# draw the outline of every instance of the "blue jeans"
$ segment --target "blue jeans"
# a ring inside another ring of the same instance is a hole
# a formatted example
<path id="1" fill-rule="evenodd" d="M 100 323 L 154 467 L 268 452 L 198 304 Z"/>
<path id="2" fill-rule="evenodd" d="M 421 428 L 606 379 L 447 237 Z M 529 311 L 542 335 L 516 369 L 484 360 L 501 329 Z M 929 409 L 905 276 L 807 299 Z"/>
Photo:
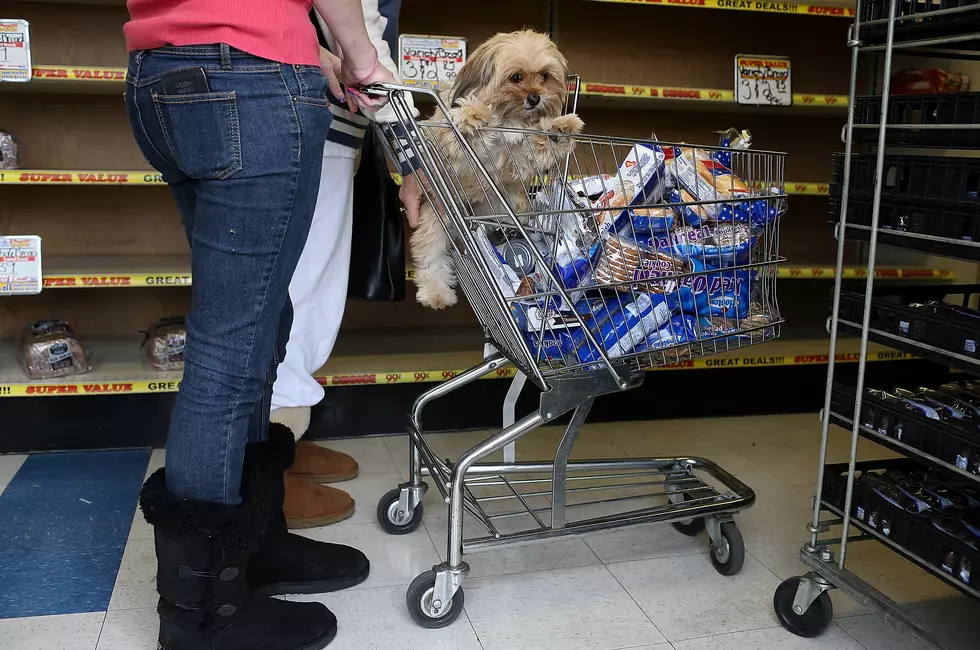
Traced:
<path id="1" fill-rule="evenodd" d="M 318 67 L 286 65 L 252 56 L 223 45 L 167 47 L 130 54 L 126 100 L 131 127 L 140 149 L 168 184 L 177 203 L 190 245 L 193 277 L 183 377 L 176 400 L 167 441 L 166 472 L 167 489 L 179 497 L 238 505 L 245 444 L 266 439 L 272 390 L 279 361 L 283 358 L 292 317 L 287 288 L 308 236 L 316 200 L 324 142 L 331 120 L 324 79 Z M 160 80 L 167 72 L 204 68 L 208 87 L 194 94 L 168 94 Z"/>

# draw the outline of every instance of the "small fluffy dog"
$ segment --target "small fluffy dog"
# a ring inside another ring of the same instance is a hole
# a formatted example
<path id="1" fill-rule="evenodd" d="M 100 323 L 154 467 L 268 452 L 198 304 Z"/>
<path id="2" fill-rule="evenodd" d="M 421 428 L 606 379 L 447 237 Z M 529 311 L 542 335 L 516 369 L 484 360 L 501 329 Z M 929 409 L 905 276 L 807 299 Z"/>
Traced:
<path id="1" fill-rule="evenodd" d="M 442 97 L 449 110 L 448 120 L 455 124 L 495 179 L 514 212 L 526 211 L 530 208 L 525 186 L 533 177 L 553 170 L 574 147 L 574 139 L 562 135 L 581 133 L 583 122 L 575 113 L 562 115 L 567 97 L 567 62 L 554 43 L 545 35 L 529 30 L 496 35 L 478 47 L 460 70 L 452 87 Z M 411 236 L 410 247 L 416 270 L 417 301 L 426 306 L 439 310 L 456 303 L 456 280 L 448 247 L 450 243 L 439 217 L 430 204 L 422 206 L 419 226 Z M 451 168 L 454 179 L 473 214 L 500 214 L 503 209 L 473 162 L 450 128 L 424 128 L 425 137 L 436 144 L 445 164 Z M 480 131 L 481 127 L 504 127 L 553 132 L 554 136 L 543 136 Z M 438 111 L 426 124 L 446 124 L 447 116 Z"/>

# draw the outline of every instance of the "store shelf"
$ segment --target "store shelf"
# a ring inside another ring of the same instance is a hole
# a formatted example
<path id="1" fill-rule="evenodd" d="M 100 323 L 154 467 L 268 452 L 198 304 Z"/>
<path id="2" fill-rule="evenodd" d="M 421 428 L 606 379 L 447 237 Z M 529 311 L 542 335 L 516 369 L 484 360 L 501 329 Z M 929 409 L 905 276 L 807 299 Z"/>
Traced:
<path id="1" fill-rule="evenodd" d="M 768 107 L 740 106 L 735 103 L 735 92 L 730 89 L 717 89 L 635 85 L 583 81 L 580 93 L 580 104 L 591 105 L 627 106 L 631 108 L 675 108 L 688 107 L 694 110 L 727 110 L 779 112 L 784 111 L 825 113 L 842 112 L 847 109 L 848 97 L 843 95 L 807 93 L 794 93 L 792 107 Z"/>
<path id="2" fill-rule="evenodd" d="M 935 469 L 975 481 L 980 481 L 980 476 L 968 470 L 980 460 L 980 439 L 965 430 L 954 427 L 948 423 L 931 419 L 923 415 L 886 404 L 866 392 L 862 402 L 862 416 L 859 434 L 904 456 L 911 457 Z M 833 389 L 830 415 L 833 423 L 848 431 L 852 431 L 855 394 L 854 386 L 835 381 Z"/>
<path id="3" fill-rule="evenodd" d="M 369 331 L 342 332 L 332 358 L 314 377 L 324 386 L 352 386 L 443 382 L 482 360 L 483 337 L 478 329 L 439 328 L 407 332 Z M 139 339 L 86 341 L 93 370 L 83 375 L 50 380 L 31 380 L 23 373 L 16 344 L 9 342 L 0 343 L 0 397 L 88 396 L 110 394 L 135 394 L 175 392 L 179 386 L 180 372 L 156 372 L 138 358 Z M 780 340 L 719 355 L 680 362 L 657 370 L 665 371 L 825 365 L 829 359 L 826 339 L 798 340 Z M 869 359 L 876 362 L 910 360 L 913 356 L 872 345 L 869 349 Z M 857 362 L 858 341 L 846 341 L 839 344 L 838 363 Z M 486 379 L 512 378 L 516 371 L 509 366 L 489 374 Z"/>
<path id="4" fill-rule="evenodd" d="M 852 515 L 850 525 L 855 527 L 862 533 L 877 540 L 892 550 L 921 568 L 937 577 L 958 590 L 974 598 L 980 598 L 980 592 L 952 576 L 949 572 L 941 568 L 936 564 L 925 559 L 902 546 Z M 823 508 L 837 517 L 843 517 L 843 508 L 824 500 L 822 504 Z"/>
<path id="5" fill-rule="evenodd" d="M 980 334 L 975 323 L 965 316 L 955 319 L 948 313 L 933 313 L 932 309 L 908 307 L 911 302 L 942 301 L 950 295 L 956 295 L 970 290 L 971 284 L 964 288 L 953 285 L 949 287 L 928 286 L 876 292 L 871 302 L 871 314 L 868 331 L 869 340 L 927 359 L 936 363 L 980 376 Z M 864 311 L 864 294 L 852 291 L 841 291 L 839 324 L 843 330 L 855 334 L 860 334 Z"/>
<path id="6" fill-rule="evenodd" d="M 109 256 L 67 257 L 51 256 L 43 259 L 44 289 L 123 288 L 147 288 L 191 285 L 190 259 L 183 256 L 157 257 Z M 928 280 L 953 281 L 955 277 L 953 270 L 910 267 L 898 268 L 880 268 L 876 270 L 876 279 L 897 282 L 911 282 Z M 782 264 L 778 267 L 777 278 L 791 280 L 825 280 L 834 278 L 836 268 L 827 266 Z M 843 279 L 866 279 L 866 268 L 862 266 L 844 267 Z M 414 269 L 406 269 L 406 280 L 413 281 L 415 274 Z"/>
<path id="7" fill-rule="evenodd" d="M 53 65 L 32 66 L 32 79 L 25 83 L 5 83 L 0 86 L 0 92 L 16 91 L 94 94 L 103 94 L 123 93 L 127 68 Z"/>
<path id="8" fill-rule="evenodd" d="M 184 256 L 162 257 L 110 257 L 106 256 L 84 257 L 64 257 L 52 256 L 43 259 L 43 289 L 110 288 L 128 288 L 186 286 L 191 284 L 190 259 Z"/>
<path id="9" fill-rule="evenodd" d="M 0 170 L 0 184 L 11 185 L 33 185 L 37 186 L 60 185 L 69 185 L 99 187 L 112 185 L 119 186 L 150 186 L 167 187 L 159 172 L 148 170 L 82 170 L 21 169 L 17 170 Z"/>
<path id="10" fill-rule="evenodd" d="M 760 108 L 735 105 L 735 92 L 730 89 L 719 89 L 637 85 L 584 81 L 580 92 L 581 100 L 586 103 L 618 105 L 621 101 L 634 108 L 644 102 L 652 108 L 659 106 L 676 108 L 680 105 L 689 105 L 700 110 L 729 109 L 752 111 Z M 126 73 L 124 68 L 78 67 L 48 65 L 34 67 L 34 76 L 30 82 L 19 84 L 4 84 L 2 89 L 26 91 L 91 93 L 122 92 Z M 845 109 L 848 101 L 846 96 L 814 93 L 793 93 L 793 107 L 761 108 L 772 111 L 813 109 L 819 112 L 837 109 Z"/>
<path id="11" fill-rule="evenodd" d="M 593 0 L 597 2 L 651 6 L 661 6 L 703 9 L 714 9 L 741 12 L 797 15 L 815 17 L 826 17 L 853 18 L 856 14 L 854 6 L 827 4 L 800 4 L 789 2 L 775 2 L 755 0 Z"/>

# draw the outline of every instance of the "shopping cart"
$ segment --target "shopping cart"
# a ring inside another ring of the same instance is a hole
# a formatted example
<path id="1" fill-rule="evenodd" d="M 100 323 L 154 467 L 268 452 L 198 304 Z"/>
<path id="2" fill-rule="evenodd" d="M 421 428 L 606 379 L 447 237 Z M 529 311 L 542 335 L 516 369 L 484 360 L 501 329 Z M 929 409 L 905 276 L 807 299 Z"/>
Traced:
<path id="1" fill-rule="evenodd" d="M 483 362 L 420 395 L 409 416 L 409 480 L 381 497 L 377 511 L 379 523 L 390 534 L 407 534 L 421 525 L 426 486 L 421 477 L 431 476 L 449 511 L 446 561 L 417 577 L 407 591 L 407 605 L 415 621 L 427 628 L 442 628 L 456 619 L 463 609 L 462 583 L 470 570 L 463 553 L 643 523 L 669 522 L 687 536 L 707 530 L 712 564 L 725 576 L 741 570 L 745 547 L 732 515 L 754 503 L 754 491 L 713 462 L 696 457 L 569 461 L 576 438 L 597 396 L 639 387 L 645 371 L 777 338 L 781 323 L 775 290 L 779 220 L 786 207 L 783 189 L 784 154 L 717 147 L 696 147 L 591 135 L 560 136 L 546 132 L 496 128 L 465 137 L 455 125 L 416 121 L 404 98 L 408 93 L 428 96 L 446 116 L 448 109 L 434 92 L 386 84 L 371 90 L 388 94 L 401 128 L 388 153 L 398 160 L 414 155 L 421 163 L 428 201 L 445 228 L 459 286 L 479 319 L 488 342 Z M 422 411 L 432 402 L 510 364 L 541 390 L 538 408 L 451 461 L 438 457 L 422 432 Z M 571 417 L 552 459 L 546 462 L 480 462 L 537 428 L 570 413 Z M 668 187 L 698 161 L 735 173 L 703 179 L 697 196 Z M 464 517 L 486 530 L 481 538 L 463 539 Z M 619 200 L 626 187 L 632 197 L 633 212 L 626 211 Z M 635 177 L 634 167 L 650 170 L 660 178 Z M 611 513 L 609 508 L 636 500 L 633 509 Z M 500 141 L 507 142 L 506 155 L 500 156 Z"/>

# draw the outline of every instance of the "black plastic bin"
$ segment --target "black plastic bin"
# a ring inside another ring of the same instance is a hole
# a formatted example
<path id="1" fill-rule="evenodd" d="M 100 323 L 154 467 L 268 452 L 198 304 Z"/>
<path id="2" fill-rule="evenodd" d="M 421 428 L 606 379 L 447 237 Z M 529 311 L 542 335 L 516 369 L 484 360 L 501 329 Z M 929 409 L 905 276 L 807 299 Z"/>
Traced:
<path id="1" fill-rule="evenodd" d="M 930 457 L 974 474 L 980 474 L 980 436 L 975 432 L 965 430 L 950 423 L 934 420 L 916 412 L 894 406 L 865 391 L 862 407 L 861 424 L 873 430 L 878 434 L 898 441 L 921 452 Z M 838 381 L 833 385 L 831 412 L 849 420 L 853 417 L 856 390 L 854 386 Z M 843 427 L 850 429 L 850 424 L 840 423 Z M 872 440 L 881 440 L 871 435 L 866 435 Z"/>
<path id="2" fill-rule="evenodd" d="M 974 125 L 980 123 L 980 92 L 963 92 L 913 95 L 894 95 L 890 97 L 886 122 L 889 125 L 919 126 L 928 127 L 940 125 Z M 980 129 L 929 129 L 889 128 L 887 135 L 888 145 L 923 146 L 942 148 L 980 148 Z M 879 125 L 881 116 L 881 96 L 862 96 L 855 99 L 855 124 Z M 863 144 L 878 144 L 878 128 L 855 128 L 853 132 L 854 141 Z"/>
<path id="3" fill-rule="evenodd" d="M 980 29 L 980 0 L 899 0 L 897 16 L 910 18 L 896 21 L 895 32 L 895 41 L 899 42 L 943 37 L 969 33 L 972 30 Z M 860 40 L 867 45 L 876 45 L 885 44 L 887 36 L 887 22 L 866 25 L 862 23 L 888 19 L 891 0 L 870 0 L 861 3 L 860 19 L 861 23 Z M 957 49 L 975 49 L 980 47 L 980 43 L 973 41 L 957 43 Z M 964 11 L 937 15 L 939 12 L 960 7 L 970 7 Z"/>
<path id="4" fill-rule="evenodd" d="M 927 518 L 907 511 L 882 498 L 874 491 L 865 489 L 860 483 L 856 483 L 852 503 L 851 516 L 923 560 L 935 570 L 940 570 L 957 578 L 952 582 L 967 585 L 975 589 L 980 582 L 980 552 L 963 541 L 933 526 Z M 826 467 L 823 496 L 824 501 L 840 511 L 844 511 L 847 477 L 847 464 L 833 464 Z M 912 470 L 917 466 L 904 458 L 893 461 L 870 461 L 857 463 L 858 473 L 881 469 Z"/>
<path id="5" fill-rule="evenodd" d="M 950 318 L 948 313 L 926 308 L 912 308 L 908 304 L 943 300 L 948 296 L 964 294 L 964 302 L 968 302 L 969 296 L 980 291 L 980 284 L 897 288 L 886 288 L 876 291 L 872 299 L 869 327 L 891 336 L 884 336 L 873 331 L 868 336 L 877 342 L 975 374 L 980 374 L 980 320 L 956 317 Z M 864 293 L 850 291 L 841 291 L 840 318 L 857 326 L 853 328 L 845 324 L 845 328 L 857 332 L 863 320 Z"/>

